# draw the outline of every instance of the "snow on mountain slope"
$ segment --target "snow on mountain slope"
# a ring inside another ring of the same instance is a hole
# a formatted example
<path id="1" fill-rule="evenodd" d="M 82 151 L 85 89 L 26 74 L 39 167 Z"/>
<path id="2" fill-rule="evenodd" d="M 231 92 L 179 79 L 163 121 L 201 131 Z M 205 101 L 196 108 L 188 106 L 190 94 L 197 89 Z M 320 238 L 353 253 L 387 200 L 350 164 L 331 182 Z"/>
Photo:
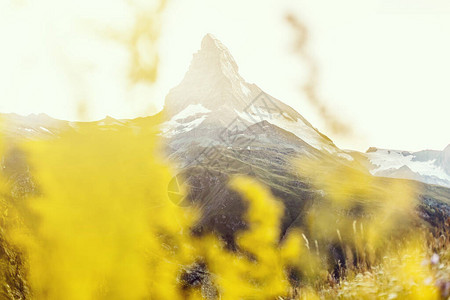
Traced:
<path id="1" fill-rule="evenodd" d="M 305 123 L 299 118 L 290 117 L 286 112 L 271 112 L 251 105 L 246 113 L 235 111 L 242 118 L 250 122 L 254 122 L 259 119 L 267 121 L 271 124 L 283 129 L 292 133 L 313 147 L 319 150 L 326 150 L 331 153 L 335 153 L 337 148 L 330 144 L 332 143 L 324 143 L 324 140 L 322 136 L 318 135 L 317 131 Z"/>
<path id="2" fill-rule="evenodd" d="M 191 104 L 183 110 L 174 116 L 169 120 L 163 123 L 161 126 L 162 135 L 168 138 L 170 138 L 178 134 L 188 132 L 200 125 L 206 118 L 206 114 L 211 111 L 200 104 Z"/>
<path id="3" fill-rule="evenodd" d="M 419 180 L 431 184 L 437 184 L 450 187 L 450 174 L 446 170 L 446 165 L 441 164 L 441 158 L 444 154 L 444 151 L 435 151 L 429 150 L 417 152 L 371 148 L 365 155 L 372 165 L 370 171 L 373 175 L 380 176 L 400 178 L 406 178 Z"/>
<path id="4" fill-rule="evenodd" d="M 173 117 L 172 118 L 171 120 L 175 121 L 197 115 L 198 114 L 205 114 L 209 112 L 210 112 L 210 110 L 205 108 L 203 105 L 199 104 L 191 104 L 182 111 Z"/>
<path id="5" fill-rule="evenodd" d="M 0 114 L 0 119 L 3 125 L 1 134 L 7 137 L 31 139 L 42 138 L 50 138 L 58 135 L 63 130 L 69 128 L 70 122 L 54 119 L 45 114 L 31 114 L 27 116 L 22 116 L 14 113 Z"/>

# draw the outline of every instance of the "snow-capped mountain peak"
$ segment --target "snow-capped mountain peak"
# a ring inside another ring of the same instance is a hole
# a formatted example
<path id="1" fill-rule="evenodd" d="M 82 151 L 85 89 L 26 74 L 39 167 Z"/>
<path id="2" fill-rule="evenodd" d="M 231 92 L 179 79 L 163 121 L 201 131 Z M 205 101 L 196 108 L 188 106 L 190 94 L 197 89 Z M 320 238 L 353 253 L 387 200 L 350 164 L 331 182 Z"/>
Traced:
<path id="1" fill-rule="evenodd" d="M 172 116 L 177 114 L 191 104 L 202 104 L 205 108 L 215 111 L 222 107 L 242 110 L 252 98 L 260 92 L 259 88 L 252 84 L 247 83 L 238 73 L 238 66 L 229 51 L 220 41 L 210 34 L 207 34 L 202 41 L 200 50 L 194 54 L 190 66 L 181 83 L 170 91 L 166 98 L 165 105 L 165 111 L 168 116 Z"/>
<path id="2" fill-rule="evenodd" d="M 217 59 L 219 66 L 225 74 L 232 75 L 237 75 L 238 71 L 238 66 L 227 48 L 217 39 L 211 34 L 207 34 L 203 39 L 201 43 L 201 50 L 195 54 L 193 63 L 199 63 L 204 64 L 203 59 L 207 56 L 211 56 L 212 59 Z"/>
<path id="3" fill-rule="evenodd" d="M 296 111 L 286 104 L 263 92 L 259 87 L 244 80 L 240 75 L 238 65 L 227 48 L 216 38 L 208 33 L 202 40 L 200 50 L 194 54 L 191 64 L 181 83 L 170 91 L 166 98 L 164 110 L 167 120 L 162 127 L 162 134 L 168 138 L 172 138 L 180 134 L 185 134 L 195 129 L 203 129 L 202 137 L 206 139 L 208 128 L 211 134 L 211 129 L 225 129 L 238 123 L 241 130 L 263 121 L 293 134 L 314 148 L 334 153 L 338 149 L 329 139 L 318 131 Z M 181 114 L 189 113 L 190 117 L 180 121 L 177 117 Z M 194 108 L 199 108 L 209 112 L 198 114 Z"/>

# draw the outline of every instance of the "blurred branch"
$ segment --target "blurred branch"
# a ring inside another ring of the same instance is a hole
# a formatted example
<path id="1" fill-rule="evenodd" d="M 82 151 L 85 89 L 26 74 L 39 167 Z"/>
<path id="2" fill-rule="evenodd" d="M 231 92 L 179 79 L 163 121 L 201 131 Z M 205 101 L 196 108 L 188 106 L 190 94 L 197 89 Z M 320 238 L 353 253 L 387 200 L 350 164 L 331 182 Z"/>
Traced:
<path id="1" fill-rule="evenodd" d="M 123 45 L 127 50 L 130 56 L 128 77 L 131 84 L 142 83 L 152 84 L 156 81 L 158 73 L 159 60 L 157 44 L 160 34 L 161 25 L 160 24 L 162 11 L 164 10 L 167 0 L 142 1 L 128 0 L 126 2 L 133 11 L 133 24 L 131 30 L 121 31 L 114 29 L 107 29 L 102 33 L 111 39 Z"/>
<path id="2" fill-rule="evenodd" d="M 306 83 L 304 83 L 302 89 L 306 95 L 309 102 L 315 107 L 328 128 L 330 129 L 332 133 L 342 135 L 352 135 L 352 127 L 339 119 L 339 117 L 332 112 L 327 104 L 318 94 L 318 84 L 319 68 L 315 59 L 307 52 L 307 44 L 309 37 L 309 33 L 307 28 L 303 22 L 296 16 L 292 14 L 287 14 L 286 20 L 294 30 L 296 34 L 296 38 L 294 46 L 294 50 L 305 63 L 308 69 L 308 74 Z"/>

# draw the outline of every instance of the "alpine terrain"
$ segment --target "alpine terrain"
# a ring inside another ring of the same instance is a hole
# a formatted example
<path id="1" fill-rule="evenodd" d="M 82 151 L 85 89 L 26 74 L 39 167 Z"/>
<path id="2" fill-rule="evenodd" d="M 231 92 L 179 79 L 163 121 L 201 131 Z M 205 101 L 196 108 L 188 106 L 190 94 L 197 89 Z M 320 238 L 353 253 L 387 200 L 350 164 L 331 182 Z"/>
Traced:
<path id="1" fill-rule="evenodd" d="M 393 172 L 395 158 L 388 156 L 377 156 L 378 150 L 365 153 L 341 150 L 326 136 L 313 127 L 303 116 L 289 106 L 269 95 L 256 85 L 246 82 L 239 74 L 237 65 L 227 48 L 213 36 L 209 34 L 203 38 L 200 51 L 195 53 L 189 69 L 180 84 L 171 90 L 167 96 L 163 112 L 165 120 L 161 127 L 161 136 L 167 140 L 168 152 L 171 161 L 175 161 L 181 171 L 175 182 L 183 182 L 191 193 L 185 201 L 193 201 L 202 208 L 203 216 L 198 226 L 199 231 L 215 229 L 221 233 L 232 243 L 233 233 L 246 226 L 240 219 L 245 208 L 237 195 L 229 190 L 226 184 L 230 174 L 245 174 L 253 176 L 271 188 L 272 193 L 280 199 L 286 208 L 282 226 L 282 232 L 305 221 L 305 207 L 319 203 L 324 196 L 323 191 L 312 188 L 308 180 L 303 177 L 301 168 L 295 163 L 296 159 L 325 161 L 329 163 L 346 166 L 364 174 L 387 177 L 410 179 L 447 186 L 449 162 L 448 157 L 433 151 L 406 155 L 403 163 L 419 173 L 412 178 L 409 173 Z M 419 208 L 422 212 L 421 217 L 436 225 L 450 215 L 449 199 L 450 191 L 446 188 L 422 184 Z M 440 215 L 430 207 L 440 207 Z M 416 164 L 430 167 L 418 170 Z"/>
<path id="2" fill-rule="evenodd" d="M 138 129 L 148 125 L 148 119 L 163 118 L 157 130 L 164 143 L 168 160 L 176 165 L 179 174 L 174 177 L 168 188 L 169 197 L 179 205 L 197 205 L 202 213 L 194 232 L 214 231 L 220 234 L 231 248 L 235 247 L 234 238 L 236 232 L 247 227 L 242 217 L 246 206 L 237 193 L 228 188 L 228 179 L 235 174 L 244 174 L 255 178 L 270 188 L 271 192 L 282 202 L 285 209 L 281 227 L 282 235 L 291 228 L 302 225 L 305 221 L 306 208 L 316 205 L 327 197 L 325 192 L 317 188 L 305 177 L 296 160 L 325 162 L 331 166 L 341 166 L 365 176 L 394 177 L 381 179 L 388 183 L 401 178 L 420 181 L 417 209 L 421 217 L 432 225 L 443 224 L 450 215 L 450 190 L 444 186 L 450 187 L 450 145 L 443 151 L 423 151 L 414 153 L 372 148 L 366 153 L 339 149 L 330 139 L 315 128 L 300 114 L 289 106 L 269 95 L 256 85 L 246 82 L 239 74 L 237 64 L 226 47 L 212 35 L 208 34 L 202 40 L 200 50 L 194 54 L 190 67 L 180 84 L 172 89 L 166 97 L 164 109 L 159 115 L 129 120 L 117 120 L 110 117 L 91 123 L 105 130 L 114 130 L 122 125 Z M 24 117 L 14 114 L 3 114 L 4 125 L 2 134 L 13 142 L 28 139 L 56 139 L 63 131 L 77 131 L 81 123 L 56 120 L 43 114 Z M 24 156 L 17 148 L 12 148 L 2 160 L 2 165 L 17 182 L 29 187 L 21 190 L 28 191 L 34 189 L 27 174 L 31 171 L 24 161 Z M 187 196 L 183 197 L 179 191 L 180 185 L 186 188 Z M 359 206 L 353 210 L 360 213 L 365 210 Z"/>

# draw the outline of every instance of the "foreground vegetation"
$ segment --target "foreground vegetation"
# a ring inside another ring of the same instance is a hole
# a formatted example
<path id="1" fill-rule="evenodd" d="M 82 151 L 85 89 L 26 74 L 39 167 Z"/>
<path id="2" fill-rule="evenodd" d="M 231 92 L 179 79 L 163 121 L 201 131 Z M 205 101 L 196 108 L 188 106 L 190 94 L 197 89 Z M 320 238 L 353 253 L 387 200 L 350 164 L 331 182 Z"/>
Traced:
<path id="1" fill-rule="evenodd" d="M 247 229 L 236 234 L 236 249 L 230 250 L 220 238 L 213 234 L 193 235 L 191 229 L 202 213 L 194 208 L 180 207 L 170 201 L 166 190 L 174 172 L 161 158 L 154 126 L 113 130 L 102 130 L 90 124 L 83 124 L 75 131 L 56 139 L 15 144 L 2 140 L 1 215 L 1 251 L 0 260 L 2 297 L 12 299 L 311 299 L 317 298 L 383 299 L 432 299 L 447 298 L 450 290 L 450 277 L 448 245 L 448 223 L 432 228 L 421 221 L 416 214 L 416 188 L 406 181 L 384 181 L 332 162 L 304 161 L 298 163 L 298 167 L 316 189 L 325 196 L 308 209 L 302 224 L 281 235 L 279 227 L 284 208 L 282 202 L 273 197 L 269 189 L 251 178 L 237 176 L 228 183 L 248 204 L 246 215 Z"/>

